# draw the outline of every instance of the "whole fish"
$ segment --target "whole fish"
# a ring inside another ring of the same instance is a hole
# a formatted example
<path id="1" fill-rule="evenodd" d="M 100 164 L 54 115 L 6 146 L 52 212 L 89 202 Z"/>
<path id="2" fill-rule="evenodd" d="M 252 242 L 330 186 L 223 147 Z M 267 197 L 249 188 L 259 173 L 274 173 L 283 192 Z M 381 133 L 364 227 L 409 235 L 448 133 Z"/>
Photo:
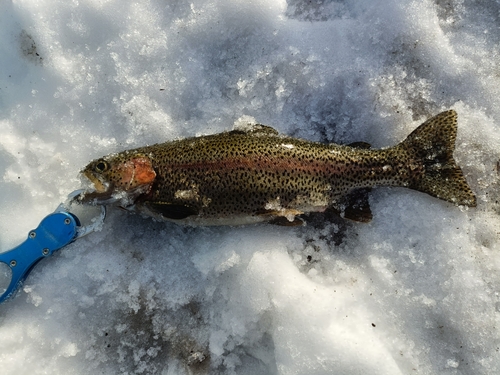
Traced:
<path id="1" fill-rule="evenodd" d="M 302 225 L 300 215 L 332 208 L 348 218 L 360 221 L 370 221 L 371 215 L 366 194 L 373 186 L 400 186 L 420 191 L 454 204 L 474 207 L 477 201 L 460 168 L 453 159 L 457 127 L 457 113 L 451 109 L 430 119 L 416 129 L 401 143 L 385 149 L 370 149 L 366 142 L 347 145 L 324 144 L 288 137 L 267 126 L 255 125 L 218 134 L 184 139 L 135 149 L 109 155 L 91 162 L 81 173 L 93 183 L 93 191 L 89 191 L 79 198 L 83 202 L 98 204 L 114 204 L 159 219 L 194 225 L 234 225 L 270 221 L 283 225 Z"/>

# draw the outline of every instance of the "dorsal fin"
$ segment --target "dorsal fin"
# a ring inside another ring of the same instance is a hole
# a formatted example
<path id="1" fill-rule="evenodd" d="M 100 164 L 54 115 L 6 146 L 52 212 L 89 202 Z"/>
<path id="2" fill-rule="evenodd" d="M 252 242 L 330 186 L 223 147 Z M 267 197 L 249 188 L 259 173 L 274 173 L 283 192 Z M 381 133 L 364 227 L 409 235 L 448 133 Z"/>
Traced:
<path id="1" fill-rule="evenodd" d="M 241 134 L 264 135 L 279 135 L 279 132 L 277 130 L 270 126 L 259 124 L 247 124 L 244 126 L 240 126 L 234 127 L 236 128 L 228 133 L 235 134 Z"/>
<path id="2" fill-rule="evenodd" d="M 347 146 L 360 149 L 370 149 L 371 147 L 371 145 L 369 143 L 365 142 L 354 142 L 347 145 Z"/>

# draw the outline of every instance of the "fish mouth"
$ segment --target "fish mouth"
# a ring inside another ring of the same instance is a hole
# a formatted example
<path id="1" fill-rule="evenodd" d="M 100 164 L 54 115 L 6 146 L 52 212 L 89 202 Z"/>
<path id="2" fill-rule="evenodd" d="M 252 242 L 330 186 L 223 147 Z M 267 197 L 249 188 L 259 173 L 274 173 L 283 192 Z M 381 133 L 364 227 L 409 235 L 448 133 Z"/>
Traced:
<path id="1" fill-rule="evenodd" d="M 141 185 L 127 190 L 117 189 L 114 183 L 102 181 L 99 177 L 88 171 L 84 171 L 82 174 L 82 181 L 86 187 L 80 195 L 76 198 L 80 203 L 94 205 L 117 205 L 123 207 L 129 207 L 133 206 L 138 198 L 143 195 L 149 193 L 151 186 L 149 185 Z"/>
<path id="2" fill-rule="evenodd" d="M 112 203 L 116 200 L 113 196 L 113 185 L 107 182 L 103 182 L 95 175 L 88 171 L 83 171 L 81 174 L 81 178 L 82 182 L 85 186 L 82 193 L 78 196 L 77 200 L 81 203 L 92 204 L 108 204 Z"/>
<path id="3" fill-rule="evenodd" d="M 93 185 L 93 190 L 97 193 L 106 193 L 110 190 L 109 188 L 109 184 L 104 183 L 99 179 L 93 175 L 89 173 L 84 173 L 84 175 Z"/>

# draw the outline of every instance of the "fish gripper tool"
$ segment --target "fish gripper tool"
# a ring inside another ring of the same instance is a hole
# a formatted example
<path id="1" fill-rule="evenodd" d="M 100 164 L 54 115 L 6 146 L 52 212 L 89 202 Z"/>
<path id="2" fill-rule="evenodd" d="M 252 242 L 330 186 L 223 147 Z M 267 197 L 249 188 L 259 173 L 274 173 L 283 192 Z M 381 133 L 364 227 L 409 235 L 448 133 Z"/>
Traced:
<path id="1" fill-rule="evenodd" d="M 69 195 L 69 202 L 62 204 L 52 213 L 46 216 L 40 223 L 36 229 L 30 231 L 25 241 L 11 250 L 0 253 L 0 265 L 4 267 L 0 271 L 0 278 L 7 279 L 10 277 L 10 282 L 7 287 L 3 282 L 3 288 L 0 287 L 0 303 L 12 297 L 21 286 L 30 273 L 39 261 L 52 255 L 56 251 L 66 246 L 81 237 L 93 231 L 98 230 L 104 220 L 106 212 L 105 206 L 101 206 L 101 211 L 97 218 L 94 218 L 92 224 L 86 226 L 82 226 L 80 220 L 76 215 L 69 211 L 70 205 L 82 191 L 77 191 Z"/>

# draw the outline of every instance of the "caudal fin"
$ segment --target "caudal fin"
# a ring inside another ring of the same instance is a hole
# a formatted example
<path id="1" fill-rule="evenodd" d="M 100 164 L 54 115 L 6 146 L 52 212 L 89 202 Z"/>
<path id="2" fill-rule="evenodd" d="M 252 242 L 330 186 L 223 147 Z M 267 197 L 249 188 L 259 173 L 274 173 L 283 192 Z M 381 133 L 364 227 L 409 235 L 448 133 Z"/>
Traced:
<path id="1" fill-rule="evenodd" d="M 409 187 L 426 193 L 430 195 L 453 203 L 457 205 L 476 206 L 476 198 L 469 186 L 460 168 L 453 158 L 457 129 L 457 113 L 453 110 L 449 110 L 429 119 L 412 132 L 400 146 L 407 150 L 410 156 L 423 163 L 424 169 L 423 175 L 411 181 Z"/>

